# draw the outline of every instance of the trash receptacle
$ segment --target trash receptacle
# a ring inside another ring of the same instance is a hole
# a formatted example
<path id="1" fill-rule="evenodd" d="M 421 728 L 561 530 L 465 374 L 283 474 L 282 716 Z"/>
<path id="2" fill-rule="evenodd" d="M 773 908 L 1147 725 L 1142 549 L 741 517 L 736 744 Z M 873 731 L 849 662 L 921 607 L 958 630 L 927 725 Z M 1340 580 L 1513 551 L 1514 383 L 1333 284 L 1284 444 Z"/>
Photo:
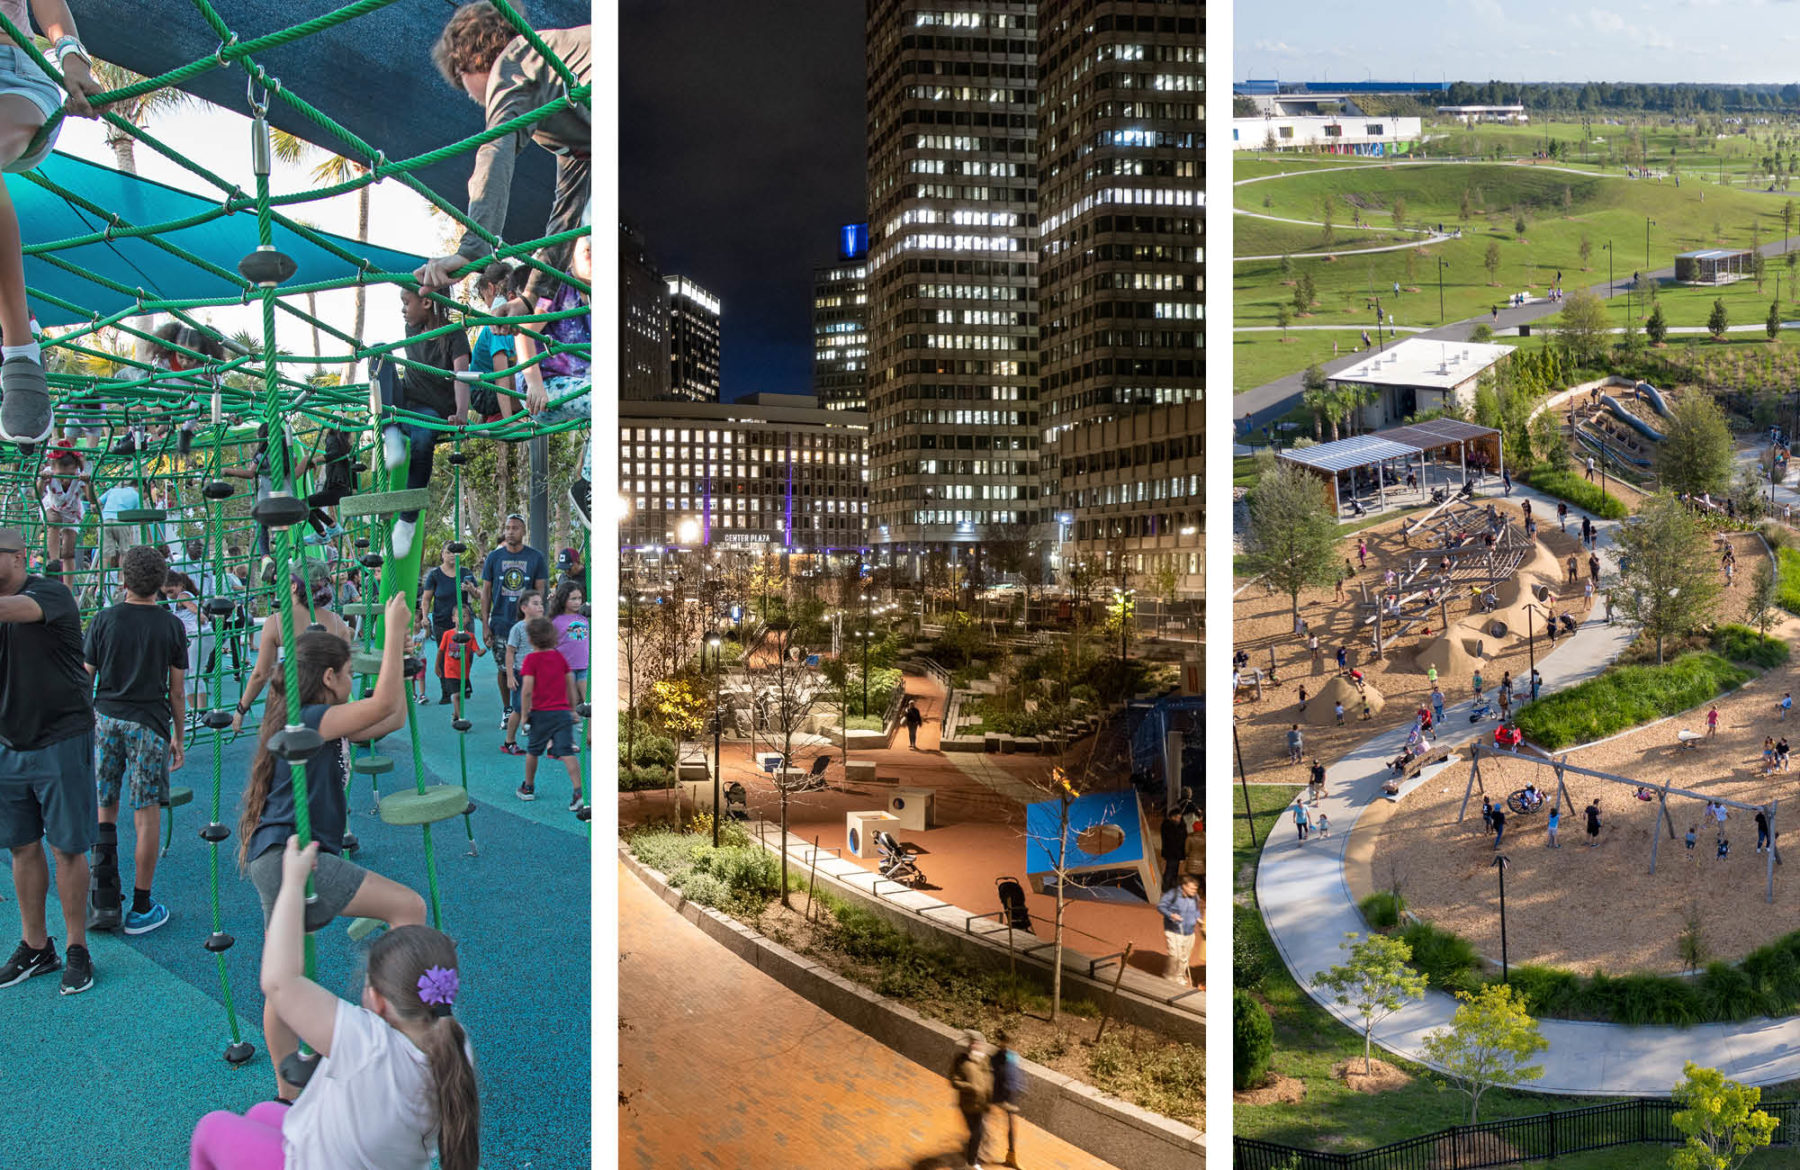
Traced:
<path id="1" fill-rule="evenodd" d="M 1523 338 L 1531 336 L 1531 327 L 1529 323 L 1521 323 L 1518 327 L 1518 335 Z"/>

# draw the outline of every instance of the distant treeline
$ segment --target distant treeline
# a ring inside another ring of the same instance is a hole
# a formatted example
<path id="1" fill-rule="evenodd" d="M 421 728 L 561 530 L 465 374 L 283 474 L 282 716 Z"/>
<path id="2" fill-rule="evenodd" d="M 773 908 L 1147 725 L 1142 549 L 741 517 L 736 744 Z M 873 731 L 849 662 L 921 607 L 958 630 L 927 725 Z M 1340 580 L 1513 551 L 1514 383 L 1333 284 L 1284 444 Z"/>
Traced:
<path id="1" fill-rule="evenodd" d="M 1772 85 L 1651 84 L 1635 83 L 1520 83 L 1493 81 L 1484 83 L 1456 82 L 1437 104 L 1456 105 L 1490 105 L 1523 104 L 1530 113 L 1598 114 L 1614 112 L 1650 112 L 1681 114 L 1744 112 L 1800 112 L 1800 84 Z"/>

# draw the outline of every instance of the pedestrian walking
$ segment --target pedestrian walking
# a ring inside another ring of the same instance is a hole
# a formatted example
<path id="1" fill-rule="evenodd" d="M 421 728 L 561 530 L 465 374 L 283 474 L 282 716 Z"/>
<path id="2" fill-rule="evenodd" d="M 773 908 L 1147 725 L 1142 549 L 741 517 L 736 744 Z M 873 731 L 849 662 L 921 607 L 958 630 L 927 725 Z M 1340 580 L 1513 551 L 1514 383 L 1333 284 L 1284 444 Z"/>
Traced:
<path id="1" fill-rule="evenodd" d="M 1434 721 L 1439 724 L 1444 723 L 1444 715 L 1445 697 L 1434 683 L 1431 695 L 1431 701 Z"/>
<path id="2" fill-rule="evenodd" d="M 909 699 L 904 712 L 903 719 L 908 733 L 910 750 L 917 751 L 917 737 L 919 729 L 923 722 L 923 716 L 915 702 Z"/>
<path id="3" fill-rule="evenodd" d="M 1588 581 L 1584 582 L 1584 611 L 1591 612 L 1594 598 L 1594 582 L 1591 577 Z"/>
<path id="4" fill-rule="evenodd" d="M 1568 507 L 1566 502 L 1558 502 L 1558 509 L 1559 531 L 1566 532 L 1566 522 L 1568 511 Z"/>
<path id="5" fill-rule="evenodd" d="M 1302 761 L 1303 735 L 1297 723 L 1292 725 L 1286 737 L 1290 763 L 1297 764 Z"/>
<path id="6" fill-rule="evenodd" d="M 1484 826 L 1484 833 L 1493 833 L 1494 826 L 1493 822 L 1494 806 L 1490 798 L 1484 796 L 1481 813 Z"/>
<path id="7" fill-rule="evenodd" d="M 1336 663 L 1337 669 L 1341 672 L 1346 668 L 1347 662 L 1347 646 L 1340 645 L 1336 653 Z"/>
<path id="8" fill-rule="evenodd" d="M 1316 664 L 1322 663 L 1322 655 L 1321 646 L 1317 634 L 1314 633 L 1309 636 L 1309 648 L 1312 660 Z"/>
<path id="9" fill-rule="evenodd" d="M 1541 692 L 1542 680 L 1541 675 L 1534 667 L 1531 672 L 1530 681 L 1530 697 L 1533 702 L 1537 701 Z"/>
<path id="10" fill-rule="evenodd" d="M 1503 487 L 1505 496 L 1510 496 L 1512 488 L 1512 481 L 1510 469 L 1503 469 L 1502 475 Z M 1527 514 L 1529 514 L 1528 507 Z"/>
<path id="11" fill-rule="evenodd" d="M 1318 816 L 1317 821 L 1317 835 L 1322 839 L 1330 837 L 1330 825 L 1328 816 L 1325 812 L 1321 811 Z"/>
<path id="12" fill-rule="evenodd" d="M 1358 538 L 1357 555 L 1360 568 L 1367 568 L 1367 544 L 1365 538 Z"/>
<path id="13" fill-rule="evenodd" d="M 957 1094 L 957 1105 L 969 1133 L 964 1152 L 965 1163 L 978 1170 L 985 1133 L 986 1114 L 991 1103 L 993 1090 L 993 1074 L 986 1050 L 985 1037 L 978 1031 L 969 1028 L 953 1057 L 949 1077 L 951 1085 Z"/>
<path id="14" fill-rule="evenodd" d="M 990 1104 L 1001 1109 L 1006 1127 L 1007 1151 L 1003 1165 L 1011 1166 L 1016 1164 L 1016 1120 L 1019 1113 L 1018 1103 L 1024 1092 L 1025 1082 L 1017 1054 L 1009 1048 L 1009 1034 L 1003 1029 L 998 1029 L 994 1038 L 995 1050 L 990 1062 L 995 1082 Z"/>
<path id="15" fill-rule="evenodd" d="M 1496 852 L 1500 847 L 1504 836 L 1506 821 L 1505 809 L 1503 804 L 1496 804 L 1493 809 L 1492 818 L 1495 834 L 1493 848 Z"/>
<path id="16" fill-rule="evenodd" d="M 1303 843 L 1307 840 L 1309 825 L 1309 817 L 1304 803 L 1297 799 L 1293 807 L 1293 820 L 1296 828 L 1298 840 Z"/>
<path id="17" fill-rule="evenodd" d="M 1765 810 L 1759 808 L 1754 819 L 1757 832 L 1757 841 L 1756 850 L 1757 854 L 1761 855 L 1770 842 L 1769 826 Z"/>
<path id="18" fill-rule="evenodd" d="M 1586 460 L 1586 472 L 1585 477 L 1588 482 L 1592 482 L 1594 478 L 1595 462 L 1593 457 L 1589 455 Z"/>
<path id="19" fill-rule="evenodd" d="M 1594 800 L 1585 810 L 1587 843 L 1589 848 L 1598 845 L 1601 826 L 1601 816 L 1598 801 Z"/>
<path id="20" fill-rule="evenodd" d="M 1191 873 L 1182 877 L 1178 886 L 1165 892 L 1157 904 L 1162 915 L 1165 938 L 1168 948 L 1168 964 L 1165 974 L 1169 980 L 1190 988 L 1190 969 L 1195 942 L 1202 930 L 1199 897 L 1199 878 Z"/>
<path id="21" fill-rule="evenodd" d="M 1568 558 L 1566 563 L 1569 583 L 1573 584 L 1577 582 L 1578 578 L 1578 563 L 1576 555 L 1571 553 Z"/>
<path id="22" fill-rule="evenodd" d="M 1341 701 L 1334 703 L 1334 713 L 1336 722 L 1336 726 L 1341 727 L 1345 726 L 1345 709 Z"/>
<path id="23" fill-rule="evenodd" d="M 1719 718 L 1718 710 L 1715 703 L 1709 710 L 1706 717 L 1707 734 L 1709 738 L 1715 737 L 1717 733 Z"/>
<path id="24" fill-rule="evenodd" d="M 1601 570 L 1601 561 L 1596 552 L 1591 552 L 1588 560 L 1588 564 L 1590 580 L 1597 583 Z"/>
<path id="25" fill-rule="evenodd" d="M 1791 692 L 1786 692 L 1781 700 L 1779 704 L 1779 711 L 1778 722 L 1784 722 L 1792 708 L 1793 704 Z"/>

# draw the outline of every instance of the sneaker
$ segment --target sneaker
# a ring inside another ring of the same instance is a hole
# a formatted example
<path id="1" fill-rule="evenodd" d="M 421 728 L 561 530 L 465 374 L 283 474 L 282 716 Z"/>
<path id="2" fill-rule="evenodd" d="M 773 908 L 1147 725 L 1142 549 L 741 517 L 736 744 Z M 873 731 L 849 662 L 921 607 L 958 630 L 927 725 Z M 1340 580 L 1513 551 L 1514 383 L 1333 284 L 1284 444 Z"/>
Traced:
<path id="1" fill-rule="evenodd" d="M 84 992 L 93 986 L 93 965 L 87 948 L 80 944 L 71 944 L 66 950 L 66 964 L 62 978 L 60 990 L 62 995 L 70 995 Z"/>
<path id="2" fill-rule="evenodd" d="M 139 935 L 148 933 L 169 922 L 170 913 L 165 905 L 158 903 L 153 903 L 149 911 L 140 913 L 134 910 L 126 912 L 124 919 L 124 933 L 128 935 Z"/>
<path id="3" fill-rule="evenodd" d="M 525 750 L 521 748 L 514 742 L 504 742 L 500 747 L 500 752 L 513 756 L 521 756 L 525 754 Z"/>
<path id="4" fill-rule="evenodd" d="M 452 697 L 448 696 L 443 696 L 438 701 L 438 705 L 449 705 L 452 701 Z"/>
<path id="5" fill-rule="evenodd" d="M 509 719 L 508 715 L 503 714 L 499 721 L 499 729 L 504 733 L 507 729 Z M 465 691 L 465 698 L 470 696 Z"/>
<path id="6" fill-rule="evenodd" d="M 50 438 L 53 428 L 53 413 L 48 393 L 46 374 L 42 365 L 28 357 L 17 356 L 0 363 L 0 439 L 21 444 L 39 444 Z"/>
<path id="7" fill-rule="evenodd" d="M 117 932 L 124 926 L 124 920 L 120 908 L 116 907 L 106 910 L 102 910 L 95 907 L 90 896 L 86 929 L 90 932 Z"/>
<path id="8" fill-rule="evenodd" d="M 568 492 L 568 498 L 575 509 L 583 528 L 591 528 L 589 510 L 591 485 L 587 478 L 578 478 L 571 483 Z"/>
<path id="9" fill-rule="evenodd" d="M 427 705 L 430 701 L 427 695 L 419 694 L 416 698 L 416 703 L 419 705 Z"/>
<path id="10" fill-rule="evenodd" d="M 514 793 L 522 801 L 535 801 L 535 787 L 522 784 Z"/>
<path id="11" fill-rule="evenodd" d="M 14 986 L 32 977 L 53 972 L 61 969 L 62 963 L 57 956 L 53 939 L 48 939 L 44 948 L 35 951 L 22 940 L 4 966 L 0 966 L 0 988 Z"/>
<path id="12" fill-rule="evenodd" d="M 407 444 L 403 433 L 396 427 L 389 427 L 383 433 L 383 455 L 386 468 L 391 471 L 403 466 L 407 460 Z"/>
<path id="13" fill-rule="evenodd" d="M 405 559 L 412 549 L 417 526 L 416 522 L 401 519 L 396 521 L 393 527 L 390 545 L 392 554 L 396 559 Z"/>
<path id="14" fill-rule="evenodd" d="M 575 792 L 567 809 L 571 812 L 579 812 L 583 807 L 583 797 L 581 792 Z"/>

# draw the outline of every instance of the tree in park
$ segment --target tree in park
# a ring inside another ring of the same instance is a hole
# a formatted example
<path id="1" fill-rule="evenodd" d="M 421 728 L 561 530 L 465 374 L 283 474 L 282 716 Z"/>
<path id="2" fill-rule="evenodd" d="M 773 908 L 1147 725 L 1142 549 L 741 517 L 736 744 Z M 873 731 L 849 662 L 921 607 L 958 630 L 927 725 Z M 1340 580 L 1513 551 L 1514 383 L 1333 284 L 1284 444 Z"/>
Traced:
<path id="1" fill-rule="evenodd" d="M 1406 202 L 1403 196 L 1396 195 L 1392 203 L 1391 214 L 1393 223 L 1396 229 L 1403 228 L 1406 212 Z"/>
<path id="2" fill-rule="evenodd" d="M 1287 342 L 1287 329 L 1291 322 L 1292 316 L 1290 305 L 1284 302 L 1277 305 L 1277 323 L 1281 330 L 1281 341 Z"/>
<path id="3" fill-rule="evenodd" d="M 1581 289 L 1567 296 L 1553 326 L 1557 339 L 1576 365 L 1584 365 L 1598 359 L 1606 350 L 1609 325 L 1604 305 L 1598 296 L 1589 290 Z"/>
<path id="4" fill-rule="evenodd" d="M 1267 1010 L 1241 986 L 1233 991 L 1233 1087 L 1240 1090 L 1251 1088 L 1261 1083 L 1267 1073 L 1273 1053 L 1273 1025 Z"/>
<path id="5" fill-rule="evenodd" d="M 1735 1170 L 1751 1153 L 1770 1144 L 1778 1124 L 1776 1117 L 1757 1108 L 1760 1102 L 1760 1089 L 1725 1079 L 1719 1071 L 1689 1062 L 1684 1065 L 1684 1078 L 1672 1091 L 1673 1102 L 1682 1107 L 1670 1116 L 1672 1124 L 1685 1138 L 1684 1144 L 1671 1155 L 1672 1170 Z"/>
<path id="6" fill-rule="evenodd" d="M 1292 300 L 1297 313 L 1304 316 L 1309 314 L 1316 295 L 1314 280 L 1310 272 L 1301 272 L 1297 280 Z"/>
<path id="7" fill-rule="evenodd" d="M 805 733 L 813 707 L 829 693 L 805 664 L 806 653 L 801 647 L 789 645 L 790 629 L 771 632 L 771 658 L 753 681 L 758 702 L 767 714 L 769 740 L 779 748 L 781 756 L 776 775 L 782 839 L 781 879 L 781 898 L 784 906 L 789 906 L 787 837 L 790 820 L 790 801 L 795 792 L 804 790 L 808 780 L 795 775 L 795 738 Z"/>
<path id="8" fill-rule="evenodd" d="M 1615 594 L 1624 618 L 1656 641 L 1658 666 L 1663 663 L 1663 639 L 1684 635 L 1712 621 L 1716 613 L 1719 587 L 1710 538 L 1691 511 L 1673 495 L 1658 495 L 1644 504 L 1635 518 L 1618 528 L 1617 541 L 1622 551 L 1621 587 Z"/>
<path id="9" fill-rule="evenodd" d="M 1336 524 L 1323 493 L 1320 480 L 1290 463 L 1279 463 L 1271 472 L 1260 477 L 1247 494 L 1249 525 L 1245 553 L 1250 572 L 1264 577 L 1272 587 L 1288 595 L 1297 627 L 1300 591 L 1308 587 L 1332 584 L 1337 563 Z"/>
<path id="10" fill-rule="evenodd" d="M 1721 298 L 1716 298 L 1708 320 L 1708 332 L 1715 341 L 1723 340 L 1729 328 L 1729 313 Z"/>
<path id="11" fill-rule="evenodd" d="M 1645 332 L 1653 345 L 1661 346 L 1668 335 L 1668 326 L 1662 305 L 1658 302 L 1653 307 L 1652 312 L 1645 325 Z"/>
<path id="12" fill-rule="evenodd" d="M 1578 253 L 1583 271 L 1588 271 L 1592 250 L 1592 244 L 1590 239 L 1585 233 L 1581 236 L 1578 246 Z"/>
<path id="13" fill-rule="evenodd" d="M 1333 993 L 1335 1003 L 1353 1009 L 1361 1018 L 1365 1044 L 1364 1074 L 1371 1073 L 1372 1028 L 1404 1005 L 1406 1000 L 1422 997 L 1428 981 L 1427 977 L 1408 966 L 1412 953 L 1410 946 L 1398 937 L 1375 934 L 1360 937 L 1349 931 L 1339 947 L 1350 956 L 1347 962 L 1315 975 L 1317 984 Z"/>
<path id="14" fill-rule="evenodd" d="M 1333 195 L 1327 194 L 1321 197 L 1321 238 L 1323 247 L 1329 249 L 1334 241 L 1335 237 L 1335 201 Z"/>
<path id="15" fill-rule="evenodd" d="M 1723 412 L 1711 397 L 1701 393 L 1686 394 L 1677 402 L 1665 424 L 1665 440 L 1656 447 L 1657 470 L 1663 490 L 1698 496 L 1706 493 L 1719 494 L 1728 489 L 1733 465 L 1733 447 L 1731 435 Z"/>
<path id="16" fill-rule="evenodd" d="M 1294 262 L 1291 255 L 1285 252 L 1281 256 L 1279 262 L 1279 271 L 1285 283 L 1291 281 L 1294 275 Z"/>
<path id="17" fill-rule="evenodd" d="M 1800 273 L 1800 251 L 1790 251 L 1785 254 L 1785 263 L 1787 268 L 1791 292 L 1800 293 L 1800 289 L 1795 289 L 1793 286 L 1797 273 Z"/>
<path id="18" fill-rule="evenodd" d="M 1763 253 L 1756 251 L 1752 257 L 1752 273 L 1757 291 L 1761 294 L 1766 277 L 1767 261 Z"/>
<path id="19" fill-rule="evenodd" d="M 1497 241 L 1490 241 L 1485 252 L 1483 263 L 1488 272 L 1490 285 L 1498 285 L 1497 273 L 1501 262 L 1501 253 Z"/>
<path id="20" fill-rule="evenodd" d="M 1781 324 L 1781 318 L 1778 302 L 1772 301 L 1765 321 L 1765 329 L 1768 340 L 1775 341 L 1778 336 Z"/>
<path id="21" fill-rule="evenodd" d="M 1796 212 L 1795 201 L 1791 198 L 1784 201 L 1782 212 L 1783 233 L 1784 239 L 1791 234 Z"/>
<path id="22" fill-rule="evenodd" d="M 1461 195 L 1459 206 L 1459 219 L 1466 221 L 1471 217 L 1472 211 L 1471 194 L 1469 189 L 1465 187 Z"/>
<path id="23" fill-rule="evenodd" d="M 1775 611 L 1776 585 L 1772 565 L 1767 559 L 1760 559 L 1752 577 L 1751 588 L 1745 603 L 1744 620 L 1765 637 L 1777 615 Z"/>
<path id="24" fill-rule="evenodd" d="M 1302 398 L 1303 406 L 1313 413 L 1313 428 L 1315 441 L 1321 438 L 1321 419 L 1332 416 L 1335 436 L 1335 418 L 1327 376 L 1320 365 L 1315 362 L 1307 367 L 1302 376 L 1303 393 Z"/>
<path id="25" fill-rule="evenodd" d="M 1514 228 L 1516 236 L 1523 238 L 1527 230 L 1527 222 L 1522 209 L 1515 209 L 1515 221 Z"/>
<path id="26" fill-rule="evenodd" d="M 1563 432 L 1554 412 L 1546 409 L 1531 420 L 1531 443 L 1534 453 L 1551 472 L 1567 471 L 1571 463 L 1571 458 Z"/>
<path id="27" fill-rule="evenodd" d="M 1424 1056 L 1470 1100 L 1469 1125 L 1477 1124 L 1480 1097 L 1490 1088 L 1515 1086 L 1541 1077 L 1543 1066 L 1524 1063 L 1548 1046 L 1523 999 L 1508 983 L 1489 984 L 1476 993 L 1457 991 L 1458 1004 L 1449 1027 L 1428 1033 L 1423 1042 Z"/>

